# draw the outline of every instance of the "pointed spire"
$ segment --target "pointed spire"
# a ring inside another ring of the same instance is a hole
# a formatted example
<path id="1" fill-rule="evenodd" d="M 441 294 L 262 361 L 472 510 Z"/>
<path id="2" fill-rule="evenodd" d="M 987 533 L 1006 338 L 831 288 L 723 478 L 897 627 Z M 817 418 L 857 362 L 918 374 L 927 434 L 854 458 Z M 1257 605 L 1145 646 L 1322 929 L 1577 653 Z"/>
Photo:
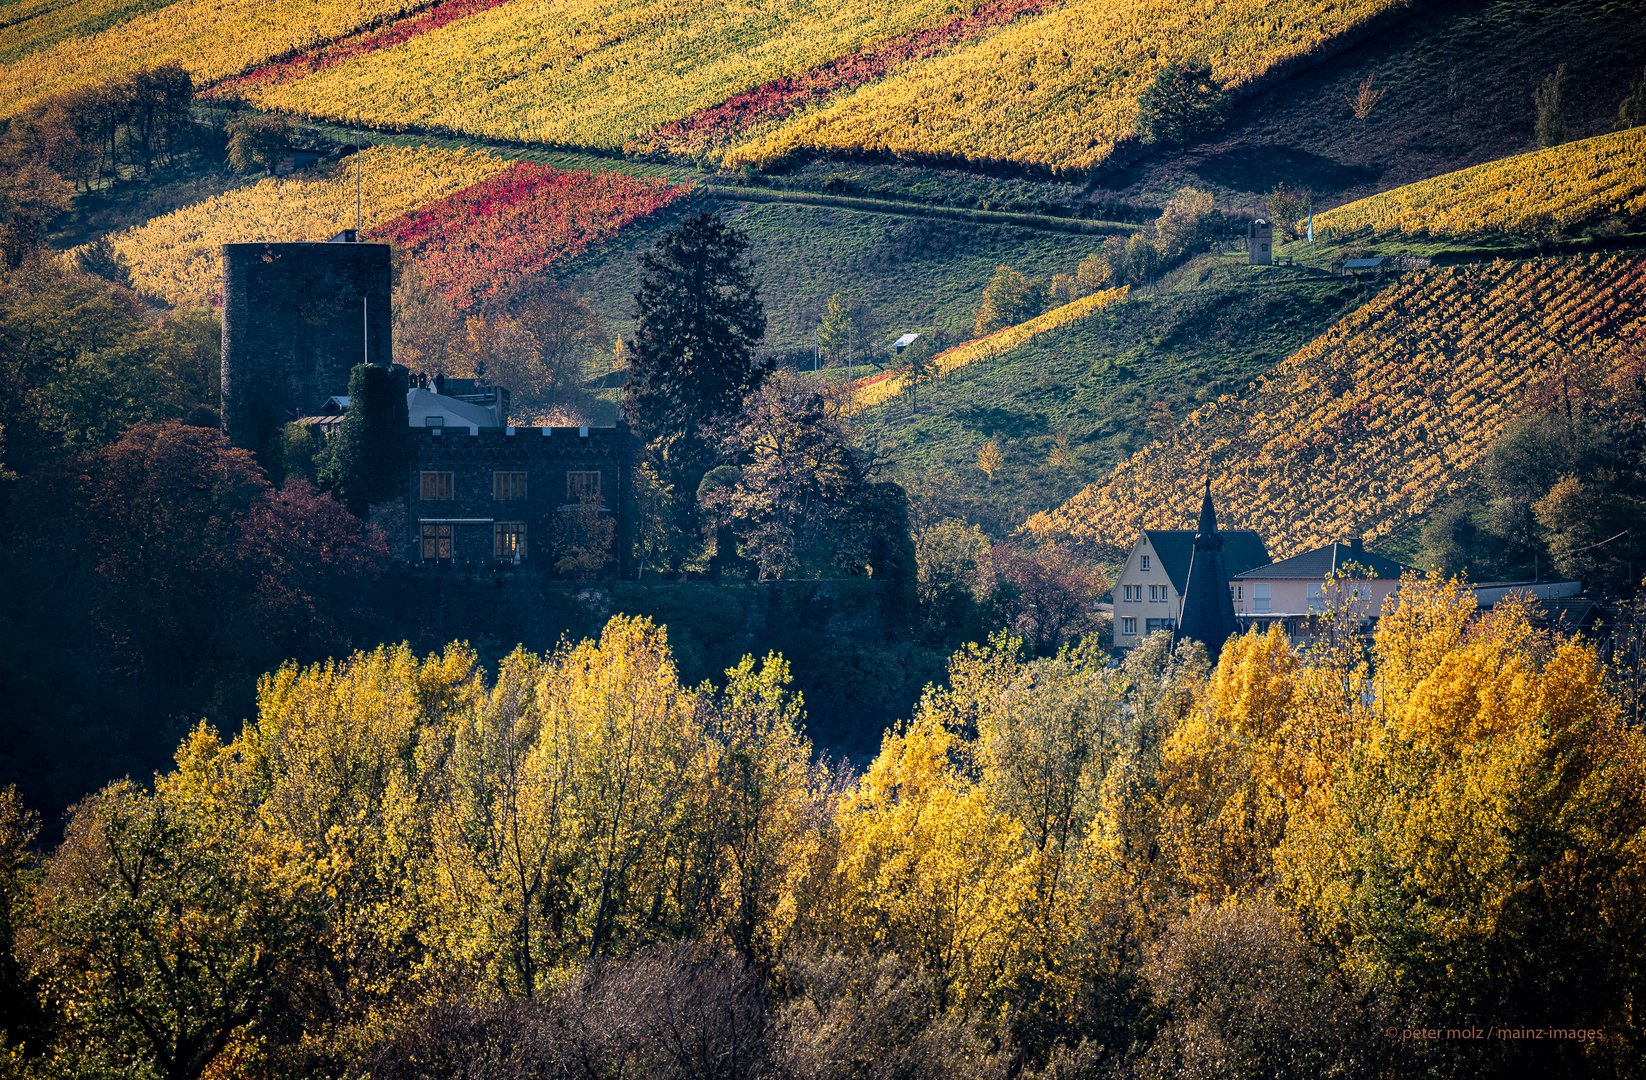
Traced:
<path id="1" fill-rule="evenodd" d="M 1229 576 L 1222 555 L 1223 542 L 1219 533 L 1208 476 L 1178 622 L 1178 637 L 1200 640 L 1215 664 L 1224 641 L 1239 631 L 1229 587 Z"/>
<path id="2" fill-rule="evenodd" d="M 1211 491 L 1209 475 L 1206 479 L 1203 500 L 1197 530 L 1197 538 L 1215 536 L 1218 531 L 1217 523 Z"/>

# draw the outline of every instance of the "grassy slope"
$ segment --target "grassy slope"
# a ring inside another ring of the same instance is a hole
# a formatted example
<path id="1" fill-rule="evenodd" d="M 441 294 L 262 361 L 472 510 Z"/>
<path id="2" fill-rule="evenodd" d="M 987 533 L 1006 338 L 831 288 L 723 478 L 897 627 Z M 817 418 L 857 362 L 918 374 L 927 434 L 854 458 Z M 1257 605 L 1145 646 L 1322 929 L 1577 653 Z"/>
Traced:
<path id="1" fill-rule="evenodd" d="M 851 302 L 866 306 L 872 341 L 880 344 L 906 329 L 941 329 L 957 339 L 967 335 L 983 289 L 995 267 L 1003 262 L 1032 275 L 1072 271 L 1079 259 L 1098 246 L 1102 237 L 1082 237 L 1017 228 L 784 203 L 733 203 L 698 199 L 689 209 L 716 208 L 748 234 L 769 321 L 767 345 L 776 350 L 810 350 L 816 323 L 831 293 L 838 290 Z M 621 240 L 568 266 L 562 278 L 584 293 L 617 332 L 628 333 L 633 294 L 638 284 L 637 256 L 688 209 L 681 209 L 625 231 Z"/>
<path id="2" fill-rule="evenodd" d="M 1323 331 L 1356 299 L 1344 284 L 1278 270 L 1265 274 L 1254 288 L 1249 270 L 1209 256 L 1182 273 L 1176 287 L 1102 311 L 1074 325 L 1049 333 L 999 360 L 970 367 L 919 390 L 920 412 L 911 416 L 906 398 L 867 412 L 854 421 L 863 439 L 900 472 L 903 480 L 943 512 L 961 515 L 1003 534 L 1033 512 L 1066 499 L 1145 441 L 1152 406 L 1163 400 L 1179 418 L 1206 399 L 1236 388 Z M 977 449 L 991 437 L 1002 449 L 1006 463 L 991 483 L 976 465 Z M 1065 435 L 1072 460 L 1062 466 L 1048 461 Z"/>
<path id="3" fill-rule="evenodd" d="M 1497 0 L 1486 4 L 1449 2 L 1430 5 L 1399 27 L 1257 97 L 1240 110 L 1222 138 L 1182 155 L 1149 159 L 1105 172 L 1092 196 L 1100 204 L 1115 200 L 1157 202 L 1182 183 L 1212 188 L 1232 206 L 1251 207 L 1278 182 L 1313 191 L 1321 208 L 1534 147 L 1532 92 L 1541 79 L 1563 61 L 1570 67 L 1565 110 L 1573 138 L 1611 130 L 1619 102 L 1646 62 L 1646 0 Z M 1365 124 L 1354 119 L 1346 102 L 1367 74 L 1386 92 Z"/>
<path id="4" fill-rule="evenodd" d="M 1129 544 L 1139 523 L 1158 528 L 1193 512 L 1203 477 L 1213 476 L 1227 521 L 1263 532 L 1271 551 L 1283 555 L 1345 535 L 1364 535 L 1373 543 L 1406 529 L 1465 485 L 1505 423 L 1523 411 L 1534 394 L 1555 392 L 1564 363 L 1575 380 L 1607 378 L 1621 367 L 1646 323 L 1646 260 L 1637 252 L 1474 263 L 1404 275 L 1368 303 L 1248 386 L 1189 417 L 1178 431 L 1146 447 L 1061 506 L 1028 522 L 1037 536 L 1070 538 L 1111 554 Z"/>

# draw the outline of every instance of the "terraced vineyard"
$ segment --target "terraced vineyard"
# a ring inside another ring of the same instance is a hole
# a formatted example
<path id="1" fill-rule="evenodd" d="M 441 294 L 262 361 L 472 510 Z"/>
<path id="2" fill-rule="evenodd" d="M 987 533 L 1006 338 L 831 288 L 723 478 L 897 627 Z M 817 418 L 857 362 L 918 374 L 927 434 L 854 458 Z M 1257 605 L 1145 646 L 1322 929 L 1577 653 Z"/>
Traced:
<path id="1" fill-rule="evenodd" d="M 532 163 L 518 163 L 452 195 L 411 212 L 374 230 L 374 235 L 386 239 L 417 262 L 427 284 L 444 292 L 459 309 L 470 309 L 488 299 L 508 294 L 526 279 L 582 252 L 589 244 L 651 214 L 685 193 L 686 189 L 659 181 L 638 180 L 615 172 L 563 171 Z"/>
<path id="2" fill-rule="evenodd" d="M 842 5 L 809 0 L 782 0 L 757 6 L 707 5 L 685 0 L 516 0 L 385 49 L 375 50 L 294 82 L 250 88 L 246 96 L 259 106 L 339 121 L 359 112 L 370 126 L 389 129 L 411 126 L 514 140 L 617 149 L 658 127 L 785 76 L 800 75 L 885 40 L 954 18 L 952 0 L 913 0 L 898 4 Z"/>
<path id="3" fill-rule="evenodd" d="M 1646 127 L 1638 127 L 1503 159 L 1390 190 L 1320 214 L 1316 219 L 1317 230 L 1326 237 L 1397 234 L 1432 237 L 1468 237 L 1497 232 L 1540 235 L 1564 231 L 1612 216 L 1633 223 L 1646 219 Z"/>
<path id="4" fill-rule="evenodd" d="M 14 0 L 0 6 L 0 63 L 9 62 L 63 40 L 104 30 L 171 2 L 166 0 Z"/>
<path id="5" fill-rule="evenodd" d="M 1 115 L 12 115 L 47 95 L 163 62 L 181 62 L 211 94 L 310 119 L 364 122 L 379 130 L 440 132 L 521 142 L 714 160 L 764 166 L 798 153 L 871 151 L 971 162 L 1009 161 L 1074 171 L 1090 166 L 1133 130 L 1138 94 L 1166 62 L 1193 55 L 1210 57 L 1219 80 L 1238 87 L 1398 6 L 1403 0 L 1243 0 L 1233 5 L 1204 0 L 911 0 L 898 4 L 828 4 L 813 0 L 778 0 L 753 7 L 668 0 L 372 0 L 344 6 L 335 0 L 181 0 L 142 14 L 145 0 L 80 0 L 88 20 L 105 7 L 133 16 L 98 33 L 67 36 L 0 70 Z"/>
<path id="6" fill-rule="evenodd" d="M 1384 292 L 1238 394 L 1226 394 L 1191 414 L 1169 438 L 1152 443 L 1055 510 L 1035 515 L 1026 525 L 1035 536 L 1077 540 L 1109 554 L 1125 549 L 1141 527 L 1179 527 L 1193 516 L 1201 483 L 1211 474 L 1229 526 L 1257 529 L 1279 556 L 1344 535 L 1389 536 L 1459 489 L 1535 383 L 1553 374 L 1555 358 L 1604 366 L 1614 364 L 1646 328 L 1646 259 L 1634 254 L 1537 259 L 1446 268 L 1414 274 Z"/>
<path id="7" fill-rule="evenodd" d="M 1214 0 L 1077 0 L 1043 17 L 1019 22 L 967 46 L 899 69 L 883 80 L 782 125 L 728 154 L 727 164 L 767 166 L 796 153 L 873 151 L 908 156 L 1026 164 L 1071 170 L 1085 169 L 1106 158 L 1117 141 L 1134 134 L 1138 96 L 1168 61 L 1192 57 L 1209 58 L 1216 78 L 1231 87 L 1247 83 L 1287 60 L 1308 53 L 1399 4 L 1401 0 L 1239 0 L 1230 4 Z"/>
<path id="8" fill-rule="evenodd" d="M 532 162 L 511 162 L 485 152 L 384 146 L 361 152 L 362 222 L 367 236 L 388 240 L 417 263 L 426 281 L 464 310 L 507 294 L 528 279 L 679 198 L 687 189 L 661 180 L 636 178 L 622 173 L 559 169 Z M 355 205 L 354 161 L 346 159 L 331 171 L 308 177 L 268 180 L 207 199 L 109 237 L 109 248 L 128 267 L 133 286 L 145 294 L 177 305 L 214 302 L 220 272 L 219 248 L 223 243 L 264 240 L 322 240 L 353 224 Z"/>
<path id="9" fill-rule="evenodd" d="M 128 266 L 133 286 L 142 293 L 178 305 L 203 304 L 216 298 L 221 278 L 220 245 L 231 242 L 323 240 L 354 224 L 356 194 L 353 161 L 345 161 L 336 170 L 312 176 L 273 178 L 196 203 L 109 237 L 109 248 Z M 369 230 L 418 208 L 461 191 L 502 171 L 508 164 L 489 154 L 421 148 L 386 147 L 363 150 L 361 161 L 363 225 Z"/>
<path id="10" fill-rule="evenodd" d="M 404 14 L 417 6 L 419 0 L 181 0 L 91 35 L 70 37 L 0 68 L 0 118 L 14 116 L 48 96 L 129 75 L 142 68 L 177 62 L 194 76 L 197 83 L 223 79 L 280 56 L 332 41 L 380 20 Z"/>

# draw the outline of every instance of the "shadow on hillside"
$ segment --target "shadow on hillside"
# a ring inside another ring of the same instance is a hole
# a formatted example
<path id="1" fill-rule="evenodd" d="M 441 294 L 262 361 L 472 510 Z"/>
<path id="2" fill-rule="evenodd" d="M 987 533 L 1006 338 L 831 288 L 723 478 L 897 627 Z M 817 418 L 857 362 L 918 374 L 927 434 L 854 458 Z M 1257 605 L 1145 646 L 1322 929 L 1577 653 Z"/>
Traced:
<path id="1" fill-rule="evenodd" d="M 1382 170 L 1373 167 L 1344 163 L 1323 155 L 1294 147 L 1270 144 L 1258 144 L 1232 147 L 1210 154 L 1192 167 L 1193 173 L 1206 183 L 1238 190 L 1259 191 L 1283 182 L 1288 188 L 1324 193 L 1334 193 L 1376 181 Z"/>

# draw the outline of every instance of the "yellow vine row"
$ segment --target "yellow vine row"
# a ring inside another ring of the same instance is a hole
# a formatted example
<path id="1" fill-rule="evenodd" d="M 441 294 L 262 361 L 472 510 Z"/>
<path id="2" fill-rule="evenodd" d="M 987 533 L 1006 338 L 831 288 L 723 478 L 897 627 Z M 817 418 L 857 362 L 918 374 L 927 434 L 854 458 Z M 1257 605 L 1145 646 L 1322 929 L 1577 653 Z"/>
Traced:
<path id="1" fill-rule="evenodd" d="M 871 44 L 973 9 L 978 1 L 932 0 L 844 4 L 814 0 L 771 0 L 758 4 L 705 4 L 695 0 L 516 0 L 294 82 L 248 91 L 254 104 L 306 116 L 346 121 L 358 111 L 371 126 L 388 129 L 415 127 L 518 140 L 616 149 L 664 124 L 786 75 L 796 75 Z"/>
<path id="2" fill-rule="evenodd" d="M 417 6 L 420 0 L 180 0 L 170 5 L 91 36 L 71 38 L 0 68 L 0 118 L 17 115 L 48 96 L 126 76 L 142 68 L 168 63 L 179 63 L 200 83 L 227 77 L 264 61 L 341 36 L 382 19 L 396 17 Z"/>
<path id="3" fill-rule="evenodd" d="M 1134 134 L 1139 95 L 1170 61 L 1205 58 L 1224 86 L 1243 85 L 1288 60 L 1307 54 L 1406 0 L 1075 0 L 1054 13 L 1017 21 L 964 47 L 901 68 L 886 78 L 782 124 L 730 151 L 726 165 L 765 167 L 793 154 L 808 152 L 872 152 L 1039 165 L 1064 170 L 1085 169 L 1104 159 L 1118 141 Z"/>
<path id="4" fill-rule="evenodd" d="M 221 277 L 220 245 L 232 242 L 323 240 L 354 224 L 356 191 L 353 159 L 347 159 L 331 171 L 313 175 L 269 179 L 204 200 L 110 236 L 111 251 L 128 267 L 134 289 L 176 305 L 198 305 L 217 300 Z M 370 147 L 360 157 L 362 225 L 368 230 L 502 171 L 511 164 L 488 153 L 419 147 Z"/>
<path id="5" fill-rule="evenodd" d="M 1364 231 L 1375 234 L 1399 233 L 1422 236 L 1468 236 L 1496 232 L 1549 234 L 1613 215 L 1626 220 L 1646 215 L 1646 127 L 1638 127 L 1491 162 L 1383 192 L 1317 215 L 1316 227 L 1325 237 L 1344 236 Z"/>
<path id="6" fill-rule="evenodd" d="M 1040 335 L 1083 318 L 1100 309 L 1124 300 L 1129 290 L 1124 286 L 1097 292 L 1052 309 L 1023 323 L 1004 328 L 937 354 L 932 358 L 932 377 L 942 377 L 960 368 L 981 360 L 997 358 Z M 907 390 L 909 377 L 907 369 L 895 369 L 848 386 L 848 410 L 855 413 L 885 403 Z"/>
<path id="7" fill-rule="evenodd" d="M 1279 556 L 1348 535 L 1385 539 L 1463 487 L 1505 424 L 1526 407 L 1526 395 L 1562 363 L 1610 369 L 1624 360 L 1632 339 L 1646 331 L 1646 258 L 1616 254 L 1480 264 L 1419 272 L 1392 286 L 1236 395 L 1227 394 L 1190 414 L 1173 435 L 1148 445 L 1058 508 L 1033 516 L 1024 527 L 1035 536 L 1077 540 L 1109 553 L 1121 552 L 1144 527 L 1185 527 L 1192 523 L 1203 480 L 1210 476 L 1228 526 L 1256 529 Z"/>

